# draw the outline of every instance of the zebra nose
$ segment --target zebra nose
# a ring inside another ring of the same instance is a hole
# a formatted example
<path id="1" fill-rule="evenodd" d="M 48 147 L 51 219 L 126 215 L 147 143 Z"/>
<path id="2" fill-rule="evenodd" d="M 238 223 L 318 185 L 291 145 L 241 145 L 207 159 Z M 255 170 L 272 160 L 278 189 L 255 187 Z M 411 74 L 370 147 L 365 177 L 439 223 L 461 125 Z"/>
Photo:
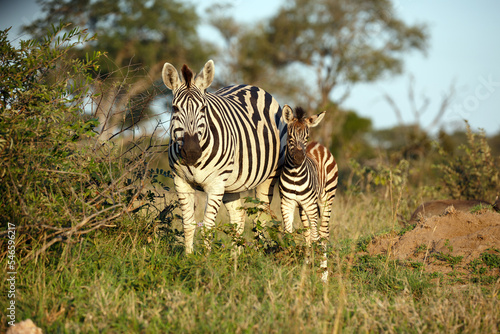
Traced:
<path id="1" fill-rule="evenodd" d="M 180 153 L 181 157 L 187 166 L 191 166 L 202 156 L 202 152 L 198 138 L 196 134 L 192 135 L 185 133 L 183 140 L 183 144 Z"/>

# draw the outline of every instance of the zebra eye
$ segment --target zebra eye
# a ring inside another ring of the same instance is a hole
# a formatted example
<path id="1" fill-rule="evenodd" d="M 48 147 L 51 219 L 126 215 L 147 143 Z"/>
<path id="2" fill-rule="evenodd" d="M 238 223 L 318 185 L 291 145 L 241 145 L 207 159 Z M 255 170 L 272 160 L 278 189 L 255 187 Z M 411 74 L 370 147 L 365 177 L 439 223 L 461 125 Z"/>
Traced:
<path id="1" fill-rule="evenodd" d="M 176 106 L 172 106 L 173 111 L 174 113 L 179 111 L 178 107 Z"/>

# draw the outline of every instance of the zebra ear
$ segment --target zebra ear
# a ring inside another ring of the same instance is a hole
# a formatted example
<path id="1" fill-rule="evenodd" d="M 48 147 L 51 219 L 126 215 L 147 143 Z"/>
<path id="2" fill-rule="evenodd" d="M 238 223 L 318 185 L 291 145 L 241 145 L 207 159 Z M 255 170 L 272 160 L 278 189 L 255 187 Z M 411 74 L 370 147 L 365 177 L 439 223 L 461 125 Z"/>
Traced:
<path id="1" fill-rule="evenodd" d="M 282 111 L 283 113 L 283 117 L 286 123 L 289 124 L 294 118 L 294 116 L 293 111 L 291 107 L 285 104 Z"/>
<path id="2" fill-rule="evenodd" d="M 309 127 L 314 127 L 318 125 L 324 117 L 326 112 L 327 111 L 324 111 L 317 115 L 314 115 L 306 119 L 306 123 L 307 123 Z"/>
<path id="3" fill-rule="evenodd" d="M 195 84 L 199 89 L 203 91 L 207 89 L 211 84 L 214 78 L 214 64 L 213 60 L 208 60 L 204 67 L 196 77 L 195 80 Z"/>
<path id="4" fill-rule="evenodd" d="M 167 87 L 171 90 L 173 91 L 177 89 L 180 86 L 181 82 L 177 71 L 174 66 L 169 63 L 165 63 L 163 68 L 162 75 L 163 81 L 166 86 Z"/>

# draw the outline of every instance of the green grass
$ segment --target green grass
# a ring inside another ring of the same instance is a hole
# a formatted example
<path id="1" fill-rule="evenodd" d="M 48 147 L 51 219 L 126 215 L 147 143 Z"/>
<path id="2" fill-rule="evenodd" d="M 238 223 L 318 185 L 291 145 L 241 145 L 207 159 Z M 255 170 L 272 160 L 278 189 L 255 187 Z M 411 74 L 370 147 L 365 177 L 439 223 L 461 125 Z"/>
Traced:
<path id="1" fill-rule="evenodd" d="M 259 245 L 247 246 L 240 256 L 234 258 L 229 236 L 216 232 L 214 247 L 210 253 L 199 252 L 187 257 L 171 235 L 157 232 L 145 218 L 125 221 L 120 227 L 85 236 L 76 243 L 57 245 L 40 258 L 19 267 L 17 277 L 17 320 L 30 318 L 47 333 L 228 333 L 367 332 L 452 332 L 458 329 L 464 332 L 494 332 L 498 327 L 497 316 L 500 311 L 498 284 L 483 276 L 478 284 L 469 281 L 466 288 L 456 289 L 453 284 L 434 284 L 434 275 L 422 273 L 420 266 L 406 264 L 382 255 L 372 256 L 358 252 L 357 246 L 365 243 L 368 237 L 333 239 L 330 254 L 331 279 L 325 284 L 321 282 L 318 267 L 305 264 L 302 246 L 265 252 Z M 4 310 L 7 298 L 3 295 L 0 305 Z M 5 331 L 6 319 L 3 315 L 1 331 Z M 6 281 L 1 281 L 1 289 L 6 292 Z M 488 259 L 481 266 L 497 263 Z"/>
<path id="2" fill-rule="evenodd" d="M 458 264 L 462 262 L 463 258 L 463 256 L 455 256 L 441 252 L 434 254 L 434 256 L 436 259 L 444 262 L 447 263 L 453 268 Z"/>

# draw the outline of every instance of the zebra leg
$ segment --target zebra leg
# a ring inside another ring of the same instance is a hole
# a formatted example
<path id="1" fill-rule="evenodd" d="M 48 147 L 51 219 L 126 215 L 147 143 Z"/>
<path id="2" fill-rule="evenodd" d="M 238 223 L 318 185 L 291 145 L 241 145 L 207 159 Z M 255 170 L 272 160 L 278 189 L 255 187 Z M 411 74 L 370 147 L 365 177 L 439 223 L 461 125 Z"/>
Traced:
<path id="1" fill-rule="evenodd" d="M 333 201 L 333 198 L 329 200 L 324 204 L 323 211 L 321 219 L 321 224 L 319 230 L 319 237 L 324 240 L 328 241 L 329 239 L 329 224 L 331 213 Z"/>
<path id="2" fill-rule="evenodd" d="M 221 205 L 224 194 L 224 188 L 223 183 L 215 182 L 203 190 L 207 193 L 207 199 L 203 223 L 203 227 L 205 243 L 207 250 L 211 250 L 211 242 L 209 237 L 211 229 L 215 226 L 215 220 L 218 212 Z"/>
<path id="3" fill-rule="evenodd" d="M 299 205 L 299 213 L 304 230 L 304 237 L 306 242 L 306 246 L 309 247 L 311 246 L 311 242 L 309 220 L 306 212 L 301 205 L 300 207 Z"/>
<path id="4" fill-rule="evenodd" d="M 270 177 L 263 183 L 259 185 L 256 189 L 255 194 L 256 198 L 265 204 L 257 206 L 263 210 L 258 213 L 254 220 L 254 228 L 258 227 L 257 226 L 257 222 L 259 221 L 261 222 L 261 226 L 264 230 L 266 226 L 266 220 L 261 219 L 263 213 L 268 213 L 272 217 L 274 216 L 270 208 L 270 204 L 273 197 L 274 185 L 276 182 L 276 177 Z M 256 229 L 255 234 L 256 239 L 260 239 L 261 235 Z"/>
<path id="5" fill-rule="evenodd" d="M 225 194 L 223 198 L 223 202 L 229 214 L 231 224 L 236 224 L 236 229 L 237 237 L 240 237 L 243 233 L 244 229 L 245 217 L 245 212 L 241 209 L 242 205 L 240 198 L 240 193 L 231 194 Z M 241 252 L 241 247 L 238 247 L 238 253 Z"/>
<path id="6" fill-rule="evenodd" d="M 306 211 L 300 204 L 299 206 L 299 212 L 301 220 L 304 230 L 304 236 L 306 244 L 306 256 L 305 260 L 306 264 L 310 264 L 311 260 L 311 230 L 309 222 L 309 219 Z"/>
<path id="7" fill-rule="evenodd" d="M 178 196 L 180 207 L 182 212 L 183 224 L 184 235 L 185 251 L 186 254 L 191 254 L 193 251 L 193 243 L 195 230 L 196 226 L 195 217 L 195 189 L 183 179 L 181 177 L 175 176 L 174 179 L 174 185 Z"/>
<path id="8" fill-rule="evenodd" d="M 306 239 L 306 243 L 308 250 L 307 249 L 308 254 L 306 259 L 306 263 L 310 263 L 310 258 L 312 242 L 316 242 L 319 238 L 318 235 L 317 224 L 319 213 L 319 207 L 316 203 L 312 203 L 300 209 L 299 207 L 302 223 L 306 229 L 304 235 Z"/>
<path id="9" fill-rule="evenodd" d="M 329 224 L 331 213 L 332 206 L 334 197 L 330 198 L 324 205 L 321 221 L 320 229 L 319 233 L 323 250 L 323 258 L 320 267 L 323 271 L 321 280 L 324 282 L 328 281 L 328 275 L 327 252 L 327 246 L 329 242 Z"/>
<path id="10" fill-rule="evenodd" d="M 319 216 L 320 211 L 319 209 L 319 205 L 316 204 L 315 207 L 311 208 L 311 213 L 307 212 L 310 220 L 311 228 L 311 238 L 313 242 L 317 242 L 319 239 L 318 227 L 317 224 Z"/>
<path id="11" fill-rule="evenodd" d="M 293 231 L 293 227 L 294 213 L 296 206 L 296 202 L 291 200 L 286 197 L 282 195 L 281 206 L 281 210 L 284 228 L 285 232 L 290 233 L 294 232 Z"/>
<path id="12" fill-rule="evenodd" d="M 299 211 L 303 225 L 305 229 L 304 236 L 306 240 L 306 246 L 311 247 L 313 241 L 317 241 L 318 239 L 317 225 L 318 215 L 318 207 L 315 203 L 304 207 L 299 206 Z"/>

